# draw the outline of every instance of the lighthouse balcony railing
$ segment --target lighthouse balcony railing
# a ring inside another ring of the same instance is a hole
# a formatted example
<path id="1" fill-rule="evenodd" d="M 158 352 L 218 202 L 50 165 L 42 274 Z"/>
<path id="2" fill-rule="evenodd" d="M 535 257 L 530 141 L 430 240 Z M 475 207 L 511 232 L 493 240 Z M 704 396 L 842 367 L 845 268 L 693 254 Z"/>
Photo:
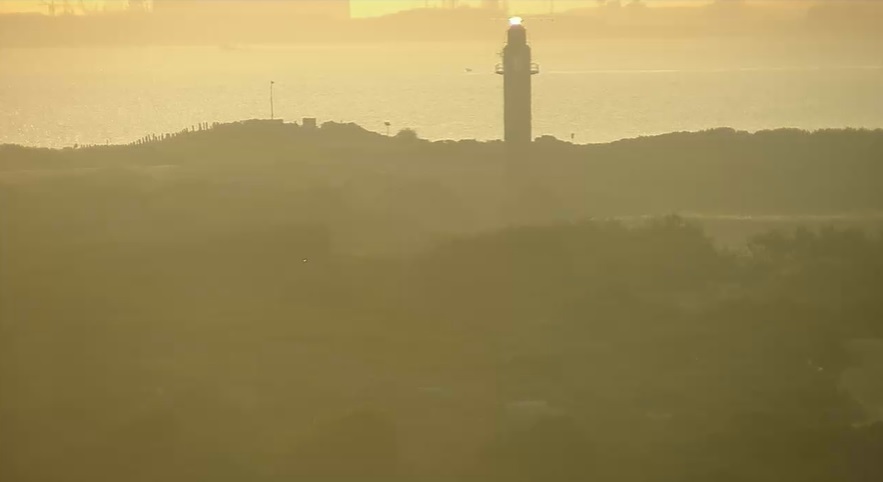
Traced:
<path id="1" fill-rule="evenodd" d="M 530 74 L 533 75 L 540 73 L 540 69 L 539 64 L 535 63 L 530 63 Z M 505 70 L 503 63 L 498 63 L 495 67 L 495 73 L 499 75 L 505 75 Z"/>

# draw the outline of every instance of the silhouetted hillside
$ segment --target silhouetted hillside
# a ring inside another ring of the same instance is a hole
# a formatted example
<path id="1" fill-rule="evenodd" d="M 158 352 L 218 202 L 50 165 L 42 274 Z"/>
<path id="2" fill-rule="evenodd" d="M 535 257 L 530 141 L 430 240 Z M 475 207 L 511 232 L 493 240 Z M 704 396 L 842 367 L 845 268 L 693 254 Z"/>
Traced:
<path id="1" fill-rule="evenodd" d="M 260 120 L 188 132 L 131 146 L 108 146 L 55 150 L 0 146 L 0 180 L 10 223 L 28 219 L 25 226 L 12 225 L 9 230 L 26 237 L 107 238 L 139 242 L 216 234 L 232 230 L 295 224 L 321 224 L 327 228 L 334 246 L 352 252 L 412 250 L 425 245 L 440 234 L 475 232 L 515 224 L 550 223 L 595 218 L 662 215 L 674 212 L 711 216 L 818 215 L 851 217 L 882 213 L 883 131 L 841 130 L 810 132 L 791 130 L 766 131 L 753 134 L 724 129 L 695 133 L 680 133 L 595 145 L 576 145 L 542 137 L 530 151 L 511 157 L 501 142 L 450 141 L 430 142 L 410 137 L 386 137 L 350 124 L 325 124 L 320 130 Z M 15 215 L 20 206 L 28 212 L 27 217 Z"/>
<path id="2" fill-rule="evenodd" d="M 759 214 L 863 213 L 880 211 L 881 131 L 767 132 L 751 134 L 720 130 L 581 146 L 545 139 L 511 159 L 500 142 L 425 142 L 407 135 L 389 138 L 349 125 L 328 124 L 316 131 L 289 125 L 254 122 L 207 129 L 134 145 L 53 150 L 0 147 L 0 481 L 125 480 L 463 480 L 760 481 L 802 480 L 861 482 L 883 478 L 879 452 L 883 438 L 883 324 L 883 235 L 879 230 L 826 226 L 793 229 L 793 221 L 725 249 L 699 224 L 679 216 L 655 216 L 675 210 Z M 587 218 L 625 215 L 622 221 Z"/>

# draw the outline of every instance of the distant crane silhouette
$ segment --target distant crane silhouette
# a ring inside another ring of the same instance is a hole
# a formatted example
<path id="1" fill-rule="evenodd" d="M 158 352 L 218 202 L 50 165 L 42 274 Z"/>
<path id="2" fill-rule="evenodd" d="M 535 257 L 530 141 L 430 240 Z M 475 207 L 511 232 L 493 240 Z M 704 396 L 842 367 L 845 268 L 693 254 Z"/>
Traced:
<path id="1" fill-rule="evenodd" d="M 496 12 L 500 12 L 506 15 L 509 11 L 509 0 L 482 0 L 481 4 L 481 8 L 485 10 Z"/>
<path id="2" fill-rule="evenodd" d="M 128 0 L 128 10 L 132 12 L 147 12 L 147 4 L 148 6 L 147 0 Z"/>
<path id="3" fill-rule="evenodd" d="M 51 16 L 56 16 L 58 13 L 58 8 L 57 4 L 55 0 L 45 1 L 45 0 L 40 3 L 47 7 L 48 15 Z M 61 12 L 65 15 L 71 15 L 75 14 L 74 9 L 69 0 L 62 0 L 61 5 Z"/>
<path id="4" fill-rule="evenodd" d="M 49 17 L 50 16 L 55 16 L 56 14 L 56 5 L 55 0 L 52 0 L 48 2 L 46 1 L 42 1 L 41 4 L 47 7 Z"/>
<path id="5" fill-rule="evenodd" d="M 90 15 L 95 13 L 98 11 L 98 7 L 88 8 L 85 3 L 84 0 L 79 0 L 78 3 L 78 7 L 80 11 L 83 15 Z"/>

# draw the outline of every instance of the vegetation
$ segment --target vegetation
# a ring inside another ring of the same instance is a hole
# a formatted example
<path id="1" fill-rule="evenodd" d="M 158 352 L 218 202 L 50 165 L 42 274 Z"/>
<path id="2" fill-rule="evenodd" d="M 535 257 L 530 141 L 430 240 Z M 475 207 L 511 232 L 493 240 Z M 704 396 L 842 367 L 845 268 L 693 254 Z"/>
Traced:
<path id="1" fill-rule="evenodd" d="M 760 133 L 718 131 L 581 147 L 547 140 L 535 146 L 546 160 L 544 176 L 523 158 L 505 174 L 503 146 L 492 143 L 436 143 L 371 135 L 349 126 L 325 126 L 311 138 L 296 129 L 225 126 L 144 145 L 55 151 L 2 147 L 0 198 L 0 480 L 415 480 L 822 481 L 883 480 L 883 397 L 879 375 L 883 333 L 883 234 L 875 229 L 783 226 L 723 247 L 696 223 L 679 216 L 650 216 L 642 222 L 586 219 L 592 209 L 630 213 L 675 197 L 696 210 L 739 209 L 811 211 L 879 208 L 880 132 Z M 349 143 L 323 142 L 344 134 Z"/>

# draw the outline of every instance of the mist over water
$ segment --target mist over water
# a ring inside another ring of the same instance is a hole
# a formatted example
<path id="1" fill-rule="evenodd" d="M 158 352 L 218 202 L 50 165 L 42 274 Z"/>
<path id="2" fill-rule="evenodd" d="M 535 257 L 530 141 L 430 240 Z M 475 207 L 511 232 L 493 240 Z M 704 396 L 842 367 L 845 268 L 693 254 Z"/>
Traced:
<path id="1" fill-rule="evenodd" d="M 148 133 L 175 132 L 200 122 L 269 117 L 269 81 L 275 81 L 275 115 L 290 121 L 313 115 L 321 121 L 354 122 L 381 133 L 387 120 L 395 131 L 408 126 L 427 139 L 497 139 L 502 133 L 501 79 L 492 73 L 500 43 L 437 43 L 302 45 L 226 45 L 194 47 L 72 48 L 0 48 L 0 143 L 58 147 L 82 144 L 127 143 Z M 576 142 L 606 142 L 624 138 L 722 126 L 751 131 L 774 128 L 883 127 L 883 97 L 877 94 L 883 78 L 883 58 L 878 50 L 858 40 L 807 39 L 611 39 L 580 43 L 547 42 L 533 37 L 534 55 L 543 70 L 534 79 L 534 135 L 552 135 L 566 140 L 574 133 Z"/>

